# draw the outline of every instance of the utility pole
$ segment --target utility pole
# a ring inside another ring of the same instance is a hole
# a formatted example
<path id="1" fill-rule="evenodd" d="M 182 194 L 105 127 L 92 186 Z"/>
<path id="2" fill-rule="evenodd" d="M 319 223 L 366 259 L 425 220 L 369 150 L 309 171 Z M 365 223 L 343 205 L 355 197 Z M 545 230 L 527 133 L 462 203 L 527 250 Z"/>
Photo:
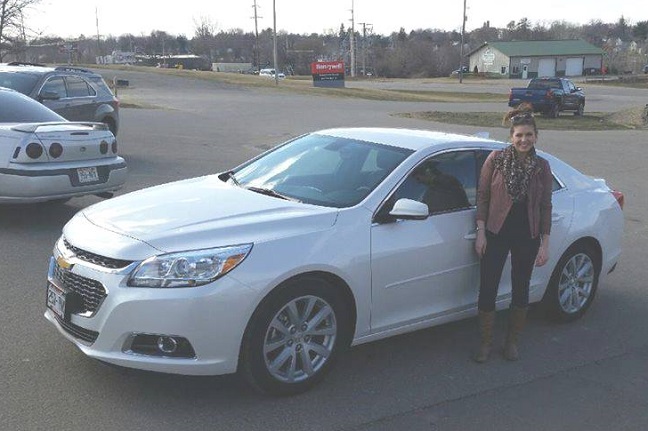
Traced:
<path id="1" fill-rule="evenodd" d="M 366 23 L 362 22 L 364 23 L 360 23 L 363 27 L 362 49 L 362 75 L 365 76 L 367 75 L 366 70 L 366 53 L 367 49 L 366 44 L 367 26 L 369 26 L 371 31 L 371 28 L 372 24 L 370 23 Z"/>
<path id="2" fill-rule="evenodd" d="M 98 9 L 96 6 L 95 8 L 96 21 L 97 41 L 97 56 L 101 56 L 100 41 L 99 25 L 98 14 Z"/>
<path id="3" fill-rule="evenodd" d="M 355 32 L 354 9 L 354 0 L 352 0 L 351 15 L 351 24 L 350 47 L 350 67 L 351 77 L 356 77 L 356 73 L 355 42 Z"/>
<path id="4" fill-rule="evenodd" d="M 257 13 L 258 5 L 257 7 L 257 2 L 258 1 L 254 0 L 254 6 L 253 4 L 254 11 L 255 33 L 254 55 L 254 59 L 257 72 L 259 72 L 260 68 L 259 50 L 258 39 L 259 38 L 258 31 L 258 18 L 260 18 Z"/>
<path id="5" fill-rule="evenodd" d="M 276 22 L 276 0 L 273 0 L 273 61 L 275 74 L 275 84 L 277 85 L 279 84 L 278 71 L 277 37 Z"/>
<path id="6" fill-rule="evenodd" d="M 466 14 L 466 0 L 464 0 L 463 5 L 463 16 L 461 36 L 460 56 L 459 73 L 459 83 L 463 83 L 463 66 L 464 48 L 465 28 L 467 19 Z"/>

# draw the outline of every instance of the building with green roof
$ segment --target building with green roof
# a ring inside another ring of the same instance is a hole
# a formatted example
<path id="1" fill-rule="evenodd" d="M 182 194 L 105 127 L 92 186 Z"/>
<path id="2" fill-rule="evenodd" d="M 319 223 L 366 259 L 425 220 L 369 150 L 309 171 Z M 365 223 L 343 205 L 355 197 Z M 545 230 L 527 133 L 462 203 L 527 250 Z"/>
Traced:
<path id="1" fill-rule="evenodd" d="M 552 40 L 548 41 L 521 41 L 499 42 L 486 42 L 476 49 L 468 53 L 470 70 L 479 72 L 501 74 L 509 77 L 526 79 L 541 76 L 580 76 L 588 74 L 600 74 L 603 66 L 603 50 L 583 40 Z"/>

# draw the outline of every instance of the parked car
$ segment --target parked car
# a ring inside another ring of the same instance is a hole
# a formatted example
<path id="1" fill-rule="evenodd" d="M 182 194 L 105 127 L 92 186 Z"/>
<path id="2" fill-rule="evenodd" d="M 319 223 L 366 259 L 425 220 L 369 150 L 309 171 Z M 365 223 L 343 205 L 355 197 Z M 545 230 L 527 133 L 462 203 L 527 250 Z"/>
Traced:
<path id="1" fill-rule="evenodd" d="M 530 103 L 533 107 L 534 112 L 540 112 L 552 118 L 558 117 L 561 111 L 574 111 L 574 115 L 582 116 L 584 114 L 585 102 L 585 95 L 582 88 L 576 86 L 571 80 L 564 78 L 553 77 L 551 78 L 535 78 L 531 79 L 526 88 L 511 88 L 509 94 L 509 106 L 514 107 L 524 103 Z"/>
<path id="2" fill-rule="evenodd" d="M 261 69 L 259 72 L 259 76 L 274 78 L 275 78 L 275 69 Z M 279 72 L 277 76 L 280 80 L 285 78 L 285 74 L 283 72 Z"/>
<path id="3" fill-rule="evenodd" d="M 118 156 L 117 140 L 104 123 L 80 122 L 70 122 L 41 104 L 17 91 L 0 87 L 0 203 L 30 203 L 55 200 L 60 201 L 79 196 L 93 194 L 108 198 L 126 182 L 127 168 L 124 159 Z"/>
<path id="4" fill-rule="evenodd" d="M 643 69 L 643 73 L 646 74 L 648 74 L 648 64 L 647 64 L 645 65 L 644 65 Z"/>
<path id="5" fill-rule="evenodd" d="M 38 64 L 14 62 L 0 65 L 0 87 L 12 88 L 40 102 L 70 121 L 94 121 L 106 123 L 116 137 L 119 129 L 119 102 L 103 79 L 102 76 L 88 69 L 70 66 L 48 67 Z"/>
<path id="6" fill-rule="evenodd" d="M 397 129 L 351 128 L 325 130 L 300 136 L 227 172 L 167 184 L 127 194 L 83 209 L 66 224 L 50 259 L 45 317 L 66 337 L 88 356 L 122 366 L 167 373 L 210 375 L 239 372 L 252 386 L 264 392 L 286 394 L 304 391 L 323 378 L 347 347 L 476 315 L 480 263 L 474 250 L 476 193 L 479 168 L 491 151 L 506 145 L 489 139 L 428 131 Z M 581 317 L 593 302 L 599 282 L 614 270 L 621 253 L 623 222 L 623 194 L 610 189 L 603 180 L 589 178 L 555 157 L 542 153 L 550 162 L 554 175 L 550 262 L 534 270 L 530 292 L 530 302 L 540 302 L 557 319 L 568 321 Z M 497 304 L 500 309 L 510 305 L 511 278 L 502 278 Z M 435 173 L 446 179 L 440 187 L 432 175 L 422 182 L 420 172 Z"/>

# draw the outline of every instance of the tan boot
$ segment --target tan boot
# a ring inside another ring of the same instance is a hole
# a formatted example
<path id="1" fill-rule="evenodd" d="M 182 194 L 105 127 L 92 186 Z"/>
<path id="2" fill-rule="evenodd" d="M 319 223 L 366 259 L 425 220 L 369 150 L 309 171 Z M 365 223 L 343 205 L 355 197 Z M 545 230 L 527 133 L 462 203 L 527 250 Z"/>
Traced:
<path id="1" fill-rule="evenodd" d="M 474 358 L 475 361 L 479 363 L 483 363 L 487 361 L 489 357 L 492 344 L 495 319 L 495 311 L 487 312 L 483 311 L 479 311 L 478 317 L 479 319 L 479 330 L 481 338 L 481 343 L 478 351 Z"/>
<path id="2" fill-rule="evenodd" d="M 510 312 L 508 333 L 505 344 L 503 354 L 505 358 L 510 361 L 515 361 L 519 358 L 517 342 L 518 344 L 518 337 L 523 330 L 525 325 L 528 307 L 521 307 L 511 306 L 509 313 Z"/>

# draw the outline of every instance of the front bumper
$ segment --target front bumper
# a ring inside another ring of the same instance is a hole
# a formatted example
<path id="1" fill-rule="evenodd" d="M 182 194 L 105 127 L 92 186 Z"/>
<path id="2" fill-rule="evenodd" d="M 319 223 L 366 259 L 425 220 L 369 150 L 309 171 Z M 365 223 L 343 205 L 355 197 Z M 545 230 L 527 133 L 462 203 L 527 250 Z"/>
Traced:
<path id="1" fill-rule="evenodd" d="M 233 373 L 237 368 L 241 341 L 248 321 L 253 311 L 257 294 L 227 275 L 208 285 L 192 288 L 159 289 L 153 288 L 134 288 L 125 286 L 129 274 L 137 265 L 137 261 L 120 270 L 111 270 L 72 258 L 65 258 L 72 267 L 65 269 L 78 278 L 98 282 L 105 288 L 105 295 L 94 310 L 81 313 L 71 313 L 63 320 L 48 308 L 44 316 L 69 340 L 88 356 L 106 362 L 121 366 L 152 371 L 190 375 L 213 375 Z M 131 350 L 132 338 L 138 334 L 154 334 L 162 336 L 181 337 L 191 343 L 195 356 L 191 358 L 184 358 L 136 353 Z M 58 252 L 59 242 L 50 263 L 48 282 L 61 285 L 59 278 L 61 269 L 56 260 L 63 255 Z"/>
<path id="2" fill-rule="evenodd" d="M 0 203 L 33 203 L 100 193 L 118 191 L 126 182 L 128 170 L 124 160 L 118 157 L 118 160 L 112 163 L 96 165 L 100 180 L 93 183 L 84 184 L 80 183 L 76 169 L 88 166 L 87 162 L 79 163 L 63 168 L 59 167 L 50 168 L 31 166 L 27 170 L 20 167 L 14 168 L 0 168 Z"/>

